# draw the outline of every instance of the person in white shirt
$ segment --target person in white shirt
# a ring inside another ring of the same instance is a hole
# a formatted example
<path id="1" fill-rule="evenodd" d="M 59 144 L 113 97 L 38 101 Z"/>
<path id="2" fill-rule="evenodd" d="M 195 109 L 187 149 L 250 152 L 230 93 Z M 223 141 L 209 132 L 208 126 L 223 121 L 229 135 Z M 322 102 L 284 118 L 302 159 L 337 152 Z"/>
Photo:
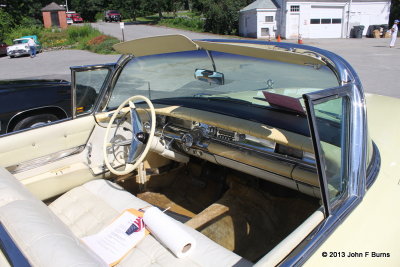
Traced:
<path id="1" fill-rule="evenodd" d="M 31 57 L 32 58 L 36 56 L 36 44 L 33 38 L 31 38 L 27 41 L 29 42 L 27 43 L 30 49 L 30 53 Z"/>
<path id="2" fill-rule="evenodd" d="M 393 48 L 395 44 L 397 37 L 398 30 L 398 26 L 397 26 L 399 22 L 399 20 L 395 20 L 394 23 L 394 24 L 391 29 L 391 37 L 390 48 Z"/>

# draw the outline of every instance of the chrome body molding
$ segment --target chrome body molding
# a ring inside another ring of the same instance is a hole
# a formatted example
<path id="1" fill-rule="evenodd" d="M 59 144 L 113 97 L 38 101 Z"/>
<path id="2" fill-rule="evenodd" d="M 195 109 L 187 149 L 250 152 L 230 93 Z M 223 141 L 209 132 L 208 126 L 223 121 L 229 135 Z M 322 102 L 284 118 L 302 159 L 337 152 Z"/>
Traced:
<path id="1" fill-rule="evenodd" d="M 7 170 L 12 174 L 14 174 L 22 172 L 33 169 L 40 166 L 51 163 L 70 156 L 77 154 L 81 152 L 85 149 L 85 145 L 80 145 L 82 146 L 75 147 L 73 148 L 60 151 L 47 155 L 23 162 L 19 163 L 19 164 L 6 167 Z"/>

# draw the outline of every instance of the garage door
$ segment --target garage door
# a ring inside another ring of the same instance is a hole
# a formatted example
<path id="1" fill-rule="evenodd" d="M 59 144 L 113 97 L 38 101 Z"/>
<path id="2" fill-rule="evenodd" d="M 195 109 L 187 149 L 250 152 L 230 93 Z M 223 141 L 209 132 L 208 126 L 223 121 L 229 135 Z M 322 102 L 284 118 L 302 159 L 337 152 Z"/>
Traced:
<path id="1" fill-rule="evenodd" d="M 311 6 L 311 14 L 309 24 L 309 34 L 310 38 L 342 38 L 343 12 L 343 7 L 321 6 Z"/>

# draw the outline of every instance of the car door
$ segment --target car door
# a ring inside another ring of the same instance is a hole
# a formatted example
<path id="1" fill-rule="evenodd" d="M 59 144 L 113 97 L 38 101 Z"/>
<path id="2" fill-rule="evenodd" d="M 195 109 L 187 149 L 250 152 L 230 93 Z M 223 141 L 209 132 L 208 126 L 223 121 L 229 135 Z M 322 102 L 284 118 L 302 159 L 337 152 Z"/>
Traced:
<path id="1" fill-rule="evenodd" d="M 354 83 L 303 95 L 307 113 L 308 122 L 314 149 L 319 180 L 324 218 L 323 223 L 313 231 L 302 245 L 302 251 L 288 258 L 287 265 L 301 265 L 332 232 L 341 222 L 360 202 L 365 192 L 365 178 L 366 168 L 365 161 L 367 148 L 366 139 L 367 131 L 365 105 L 361 92 Z"/>
<path id="2" fill-rule="evenodd" d="M 47 124 L 41 127 L 27 129 L 0 137 L 0 166 L 4 167 L 12 173 L 29 188 L 29 186 L 34 187 L 35 194 L 39 195 L 42 199 L 49 197 L 55 192 L 59 192 L 65 189 L 65 185 L 56 181 L 56 176 L 60 174 L 57 170 L 68 167 L 72 171 L 71 166 L 79 163 L 78 172 L 84 171 L 89 172 L 88 168 L 82 165 L 82 155 L 92 131 L 96 123 L 93 114 L 102 94 L 107 87 L 108 82 L 115 68 L 115 64 L 100 65 L 77 67 L 72 67 L 72 110 L 73 116 L 70 118 Z M 47 187 L 53 188 L 48 192 L 43 194 L 39 192 Z M 67 186 L 71 187 L 76 183 L 73 182 Z M 40 182 L 44 180 L 48 181 L 44 184 Z"/>

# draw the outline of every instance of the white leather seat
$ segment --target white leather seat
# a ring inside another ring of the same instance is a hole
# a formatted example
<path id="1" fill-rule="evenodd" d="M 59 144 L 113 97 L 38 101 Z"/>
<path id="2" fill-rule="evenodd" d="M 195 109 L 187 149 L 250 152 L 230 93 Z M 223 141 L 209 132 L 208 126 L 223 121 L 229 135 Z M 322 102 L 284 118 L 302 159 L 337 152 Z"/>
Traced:
<path id="1" fill-rule="evenodd" d="M 115 184 L 105 180 L 94 180 L 72 190 L 60 197 L 49 206 L 52 211 L 73 231 L 76 236 L 81 237 L 95 233 L 99 231 L 107 225 L 124 210 L 130 208 L 139 209 L 150 205 L 149 204 L 135 197 Z M 250 265 L 250 263 L 239 256 L 217 244 L 195 230 L 187 226 L 182 224 L 182 227 L 196 239 L 197 246 L 194 252 L 186 258 L 180 259 L 177 258 L 154 238 L 150 235 L 138 244 L 117 266 L 149 266 L 153 265 L 164 266 L 232 266 L 237 264 Z"/>
<path id="2" fill-rule="evenodd" d="M 139 209 L 150 205 L 135 197 L 115 184 L 105 180 L 95 180 L 73 189 L 60 197 L 49 206 L 50 210 L 40 201 L 36 199 L 10 174 L 5 175 L 4 171 L 0 171 L 0 193 L 4 192 L 8 202 L 0 195 L 0 221 L 9 216 L 9 212 L 15 214 L 7 219 L 4 225 L 6 229 L 13 228 L 14 223 L 19 222 L 17 228 L 10 235 L 33 266 L 101 266 L 101 261 L 80 242 L 79 238 L 98 232 L 107 225 L 124 210 L 130 208 Z M 249 266 L 253 264 L 234 253 L 222 247 L 188 226 L 181 226 L 197 240 L 196 250 L 185 258 L 181 259 L 176 258 L 171 252 L 150 235 L 143 239 L 117 266 L 215 266 Z M 62 247 L 65 243 L 70 244 L 66 248 Z M 26 231 L 23 229 L 29 229 L 30 233 Z M 36 232 L 42 237 L 38 238 Z M 22 200 L 23 206 L 19 207 Z M 58 242 L 59 237 L 62 241 Z"/>
<path id="3" fill-rule="evenodd" d="M 102 260 L 97 257 L 93 252 L 89 250 L 43 202 L 37 199 L 16 179 L 8 172 L 0 167 L 0 219 L 2 230 L 1 240 L 3 244 L 11 243 L 7 239 L 6 233 L 10 236 L 17 248 L 8 250 L 12 266 L 29 266 L 27 265 L 48 267 L 59 266 L 63 267 L 72 266 L 106 266 Z M 18 253 L 17 249 L 21 250 L 22 256 Z"/>

